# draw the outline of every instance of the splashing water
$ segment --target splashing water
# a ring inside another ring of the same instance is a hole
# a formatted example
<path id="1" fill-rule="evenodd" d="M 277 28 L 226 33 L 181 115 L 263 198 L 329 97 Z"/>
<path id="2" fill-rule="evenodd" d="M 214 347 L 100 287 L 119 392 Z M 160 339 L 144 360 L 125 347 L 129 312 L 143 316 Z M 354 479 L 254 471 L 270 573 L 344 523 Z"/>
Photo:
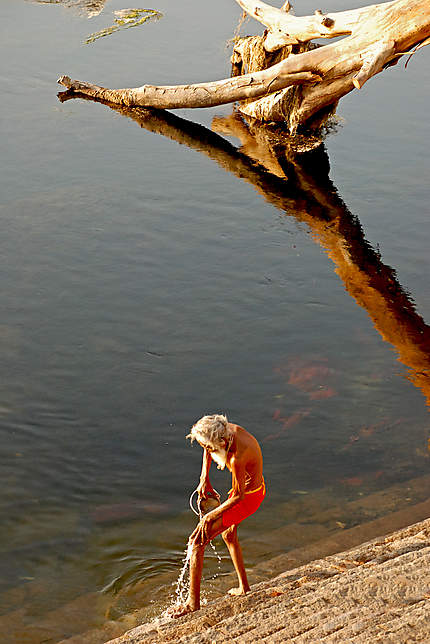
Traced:
<path id="1" fill-rule="evenodd" d="M 189 563 L 191 558 L 192 552 L 192 544 L 190 541 L 185 552 L 185 556 L 183 560 L 183 566 L 180 572 L 178 579 L 176 583 L 175 594 L 176 598 L 173 605 L 181 605 L 186 601 L 186 597 L 188 593 L 189 587 L 189 578 L 187 578 L 187 572 L 189 568 Z"/>
<path id="2" fill-rule="evenodd" d="M 176 583 L 175 590 L 174 601 L 170 608 L 184 604 L 186 602 L 189 589 L 189 575 L 186 574 L 189 570 L 189 565 L 192 553 L 192 543 L 189 543 L 184 553 L 183 565 Z M 217 551 L 214 542 L 211 540 L 210 545 L 218 561 L 218 571 L 222 570 L 221 569 L 222 556 Z M 219 571 L 210 578 L 215 579 L 218 577 Z"/>
<path id="3" fill-rule="evenodd" d="M 217 557 L 218 563 L 218 572 L 213 575 L 212 578 L 212 579 L 216 579 L 217 578 L 219 573 L 221 570 L 221 564 L 222 560 L 221 556 L 217 551 L 215 545 L 213 541 L 211 541 L 210 544 L 215 556 Z"/>
<path id="4" fill-rule="evenodd" d="M 184 553 L 183 565 L 178 577 L 175 588 L 174 600 L 171 606 L 163 612 L 162 616 L 171 616 L 171 609 L 181 605 L 186 602 L 189 589 L 189 575 L 187 575 L 192 554 L 193 546 L 190 540 Z M 193 506 L 193 497 L 197 490 L 196 488 L 190 497 L 190 506 L 193 511 L 200 519 L 204 516 L 198 504 L 198 510 L 197 512 Z M 222 559 L 220 555 L 217 551 L 214 543 L 210 540 L 210 545 L 218 561 L 218 570 L 221 571 L 221 563 Z M 219 575 L 216 573 L 211 577 L 214 579 Z"/>

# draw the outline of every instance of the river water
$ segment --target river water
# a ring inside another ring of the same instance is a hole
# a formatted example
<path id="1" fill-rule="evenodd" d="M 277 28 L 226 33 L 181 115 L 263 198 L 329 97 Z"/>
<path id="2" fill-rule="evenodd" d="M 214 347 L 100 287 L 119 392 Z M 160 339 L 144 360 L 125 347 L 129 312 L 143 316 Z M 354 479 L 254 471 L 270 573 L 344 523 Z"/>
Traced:
<path id="1" fill-rule="evenodd" d="M 204 413 L 223 412 L 256 435 L 263 447 L 268 494 L 263 508 L 241 531 L 250 544 L 245 554 L 249 563 L 284 552 L 295 544 L 270 538 L 264 554 L 252 549 L 254 534 L 281 528 L 292 520 L 278 505 L 328 494 L 339 507 L 350 500 L 429 473 L 427 401 L 430 395 L 429 173 L 428 50 L 417 52 L 405 71 L 403 61 L 341 101 L 336 126 L 318 151 L 291 165 L 281 144 L 274 153 L 260 131 L 257 148 L 250 129 L 225 107 L 148 118 L 138 111 L 124 112 L 85 100 L 58 101 L 56 78 L 62 74 L 112 87 L 197 82 L 229 76 L 228 46 L 241 13 L 232 0 L 211 3 L 160 0 L 155 7 L 163 18 L 84 44 L 88 35 L 114 24 L 113 11 L 126 8 L 122 2 L 36 2 L 1 0 L 2 124 L 1 220 L 0 421 L 2 464 L 0 471 L 0 610 L 3 616 L 15 615 L 19 634 L 9 641 L 54 642 L 86 628 L 92 621 L 56 622 L 55 611 L 80 597 L 100 597 L 104 606 L 125 589 L 179 572 L 187 535 L 194 523 L 187 501 L 198 480 L 201 453 L 184 440 L 191 424 Z M 263 160 L 270 147 L 275 176 L 249 160 L 253 155 Z M 221 493 L 229 489 L 228 475 L 216 472 L 213 479 Z M 163 607 L 170 602 L 172 586 L 159 590 Z M 326 10 L 354 7 L 355 3 L 334 1 Z M 316 6 L 305 0 L 296 13 L 312 13 Z M 50 614 L 50 626 L 38 631 L 34 623 Z M 303 503 L 303 540 L 308 536 L 306 507 Z M 259 32 L 249 21 L 241 32 Z M 224 551 L 222 573 L 231 569 Z"/>

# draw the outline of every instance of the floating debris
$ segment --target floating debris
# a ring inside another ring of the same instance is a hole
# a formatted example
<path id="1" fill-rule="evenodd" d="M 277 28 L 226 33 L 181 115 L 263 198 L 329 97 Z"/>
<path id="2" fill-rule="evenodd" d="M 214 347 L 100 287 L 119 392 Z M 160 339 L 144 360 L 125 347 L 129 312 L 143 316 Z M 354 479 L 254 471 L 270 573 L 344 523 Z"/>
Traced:
<path id="1" fill-rule="evenodd" d="M 163 14 L 153 9 L 130 8 L 115 11 L 113 12 L 116 17 L 113 25 L 94 33 L 90 34 L 86 39 L 85 44 L 89 44 L 101 38 L 121 30 L 139 26 L 151 20 L 157 20 L 161 18 Z"/>
<path id="2" fill-rule="evenodd" d="M 50 4 L 61 5 L 67 9 L 71 9 L 80 15 L 84 15 L 89 18 L 95 17 L 101 13 L 104 7 L 106 0 L 31 0 L 40 4 Z"/>
<path id="3" fill-rule="evenodd" d="M 337 395 L 337 391 L 331 387 L 327 387 L 320 385 L 318 390 L 308 392 L 309 398 L 312 400 L 321 400 L 331 398 Z"/>

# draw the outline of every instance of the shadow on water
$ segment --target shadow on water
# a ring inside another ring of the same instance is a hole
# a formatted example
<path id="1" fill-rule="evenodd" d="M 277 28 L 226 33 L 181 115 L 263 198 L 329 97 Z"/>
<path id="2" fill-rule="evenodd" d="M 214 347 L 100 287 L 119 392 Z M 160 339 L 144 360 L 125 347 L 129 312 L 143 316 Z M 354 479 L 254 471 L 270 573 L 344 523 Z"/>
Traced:
<path id="1" fill-rule="evenodd" d="M 324 144 L 318 139 L 292 138 L 278 129 L 246 120 L 236 112 L 226 117 L 214 117 L 212 126 L 215 131 L 167 112 L 120 106 L 98 100 L 115 111 L 133 120 L 146 130 L 161 135 L 206 155 L 227 171 L 251 184 L 271 204 L 308 226 L 315 241 L 323 248 L 335 265 L 335 271 L 341 279 L 346 290 L 367 313 L 382 338 L 396 349 L 400 361 L 408 368 L 408 379 L 422 392 L 430 405 L 430 328 L 417 312 L 412 298 L 401 285 L 394 269 L 383 262 L 380 253 L 366 240 L 360 220 L 349 211 L 329 177 L 330 163 Z M 90 101 L 94 99 L 68 92 L 59 93 L 60 102 L 78 97 Z M 216 132 L 236 137 L 242 144 L 237 148 Z"/>

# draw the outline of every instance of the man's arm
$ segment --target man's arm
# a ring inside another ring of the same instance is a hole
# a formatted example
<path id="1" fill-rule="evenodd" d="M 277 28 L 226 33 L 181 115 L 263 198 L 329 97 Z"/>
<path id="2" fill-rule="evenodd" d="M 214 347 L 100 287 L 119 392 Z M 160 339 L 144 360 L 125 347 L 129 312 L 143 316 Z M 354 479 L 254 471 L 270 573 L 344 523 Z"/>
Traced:
<path id="1" fill-rule="evenodd" d="M 215 509 L 203 516 L 196 528 L 190 536 L 190 542 L 195 540 L 199 543 L 205 543 L 210 532 L 211 526 L 215 521 L 221 517 L 224 512 L 238 503 L 243 497 L 245 493 L 245 468 L 240 459 L 237 460 L 233 458 L 231 462 L 232 484 L 233 494 L 228 499 Z"/>
<path id="2" fill-rule="evenodd" d="M 198 494 L 199 498 L 206 499 L 209 495 L 219 499 L 219 495 L 215 491 L 210 482 L 209 477 L 209 472 L 212 460 L 209 450 L 203 449 L 203 455 L 202 466 L 199 485 L 197 489 Z"/>
<path id="3" fill-rule="evenodd" d="M 241 459 L 233 458 L 231 462 L 232 486 L 232 495 L 224 502 L 219 506 L 204 516 L 205 520 L 213 521 L 222 516 L 223 512 L 229 509 L 235 505 L 244 497 L 245 491 L 245 468 Z"/>

